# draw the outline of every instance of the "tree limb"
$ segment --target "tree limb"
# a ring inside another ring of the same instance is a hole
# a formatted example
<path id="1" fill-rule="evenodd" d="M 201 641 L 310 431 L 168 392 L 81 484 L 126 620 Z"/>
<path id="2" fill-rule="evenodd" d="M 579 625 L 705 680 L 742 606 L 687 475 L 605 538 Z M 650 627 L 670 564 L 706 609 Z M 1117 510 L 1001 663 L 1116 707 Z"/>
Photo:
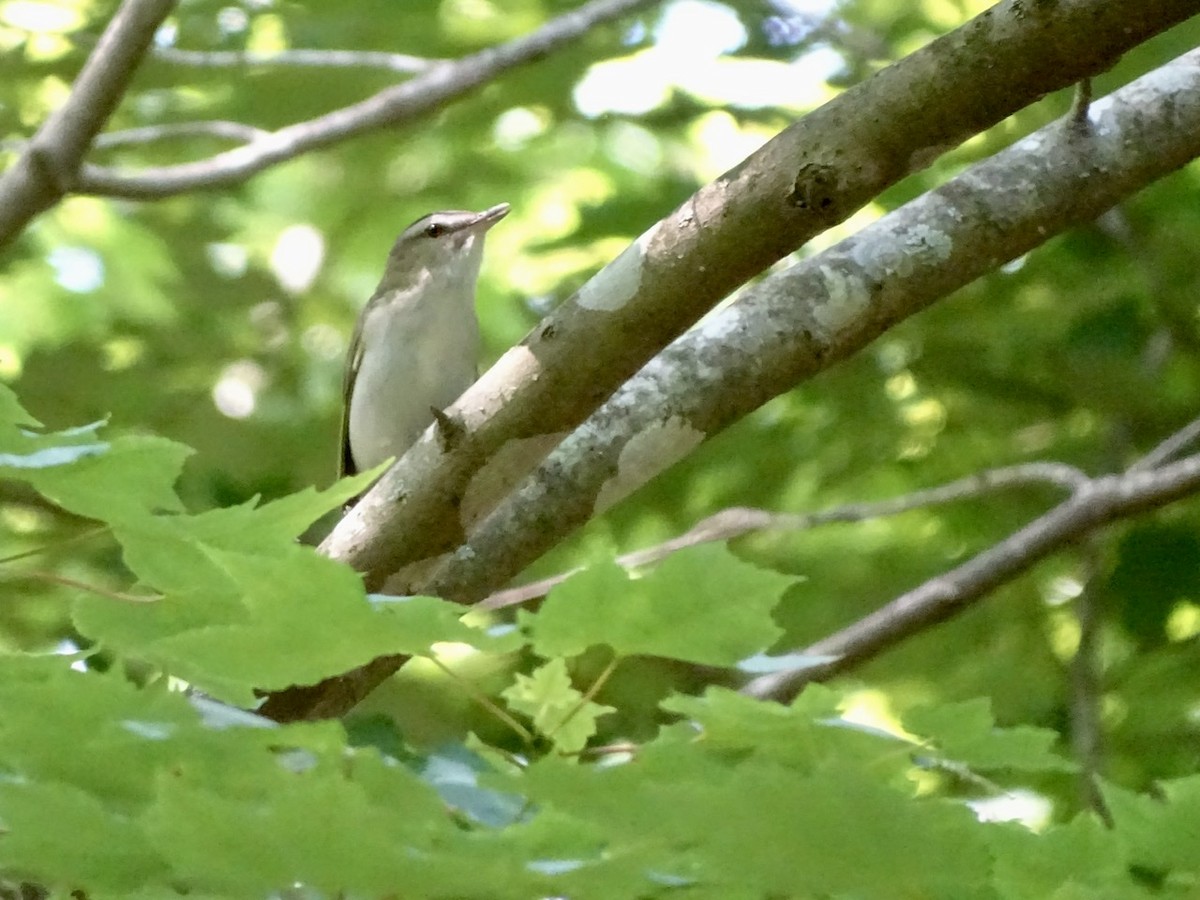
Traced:
<path id="1" fill-rule="evenodd" d="M 916 509 L 958 501 L 1012 487 L 1049 484 L 1074 490 L 1088 481 L 1087 476 L 1073 466 L 1051 462 L 1035 462 L 985 471 L 935 487 L 880 501 L 852 503 L 813 513 L 801 514 L 776 513 L 765 510 L 740 507 L 723 510 L 704 519 L 683 534 L 657 545 L 619 556 L 615 561 L 628 569 L 656 563 L 683 549 L 705 543 L 728 541 L 752 532 L 767 530 L 806 530 L 827 524 L 853 522 L 896 515 Z M 521 604 L 543 596 L 580 569 L 574 569 L 531 583 L 494 593 L 476 605 L 479 610 L 493 610 Z"/>
<path id="2" fill-rule="evenodd" d="M 0 247 L 9 243 L 31 219 L 77 188 L 80 165 L 96 136 L 114 111 L 124 94 L 136 68 L 149 46 L 158 27 L 174 6 L 174 0 L 124 0 L 82 69 L 67 100 L 39 129 L 18 160 L 0 179 Z"/>
<path id="3" fill-rule="evenodd" d="M 287 67 L 322 68 L 363 68 L 380 69 L 400 74 L 414 74 L 427 71 L 450 60 L 376 51 L 362 51 L 297 49 L 283 50 L 271 53 L 261 53 L 245 51 L 198 51 L 167 47 L 155 47 L 152 51 L 153 58 L 172 64 L 202 68 Z"/>
<path id="4" fill-rule="evenodd" d="M 469 542 L 414 588 L 470 602 L 480 599 L 600 510 L 677 460 L 703 439 L 791 386 L 863 347 L 887 327 L 1073 224 L 1090 218 L 1200 153 L 1200 55 L 1190 53 L 1093 105 L 1094 126 L 1083 141 L 1075 129 L 1058 122 L 879 221 L 845 242 L 747 290 L 743 298 L 670 346 L 580 428 L 498 508 L 475 525 Z M 597 375 L 610 369 L 577 366 L 579 358 L 612 360 L 611 347 L 599 354 L 595 328 L 577 336 L 589 344 L 563 359 L 549 332 L 561 324 L 570 332 L 598 320 L 576 309 L 577 320 L 552 317 L 530 342 L 552 360 L 518 347 L 490 373 L 503 385 L 505 370 L 524 373 L 530 380 L 506 387 L 507 406 L 486 399 L 489 376 L 455 405 L 473 430 L 453 453 L 440 455 L 429 433 L 338 526 L 324 546 L 327 553 L 357 565 L 373 588 L 417 547 L 432 521 L 444 532 L 472 523 L 447 518 L 443 504 L 469 515 L 471 478 L 488 452 L 546 422 L 559 423 L 579 407 L 562 407 L 563 385 L 594 393 Z M 263 713 L 280 719 L 342 714 L 399 666 L 400 658 L 383 658 L 356 672 L 271 697 Z M 688 285 L 702 291 L 708 257 L 681 255 L 679 265 L 700 272 Z M 663 286 L 654 300 L 682 305 L 690 294 Z M 584 368 L 588 386 L 568 376 Z M 637 330 L 621 330 L 626 345 Z M 415 508 L 430 517 L 409 520 Z M 389 541 L 399 543 L 401 556 L 389 550 Z"/>
<path id="5" fill-rule="evenodd" d="M 148 126 L 105 133 L 97 136 L 93 146 L 98 149 L 147 144 L 160 141 L 184 139 L 198 137 L 209 137 L 227 141 L 248 142 L 265 137 L 270 132 L 240 122 L 211 120 Z"/>
<path id="6" fill-rule="evenodd" d="M 700 442 L 777 395 L 860 350 L 883 331 L 1009 259 L 1016 258 L 1074 224 L 1089 221 L 1117 201 L 1200 154 L 1200 51 L 1193 51 L 1093 105 L 1096 133 L 1082 142 L 1068 120 L 1056 122 L 876 222 L 841 243 L 747 289 L 740 299 L 682 337 L 626 384 L 479 526 L 455 556 L 448 558 L 419 589 L 467 603 L 482 599 L 583 523 L 670 466 Z"/>
<path id="7" fill-rule="evenodd" d="M 592 28 L 653 4 L 659 0 L 596 0 L 562 15 L 531 34 L 455 61 L 435 65 L 412 79 L 386 89 L 365 100 L 306 121 L 291 125 L 257 138 L 247 144 L 196 162 L 126 172 L 94 165 L 85 165 L 74 188 L 77 192 L 139 199 L 157 199 L 199 189 L 209 189 L 238 183 L 275 164 L 355 136 L 408 121 L 489 82 L 503 72 L 534 61 L 587 34 Z"/>
<path id="8" fill-rule="evenodd" d="M 784 700 L 795 695 L 805 684 L 826 679 L 843 672 L 917 632 L 956 615 L 997 586 L 1015 577 L 1054 551 L 1111 522 L 1153 509 L 1200 491 L 1200 453 L 1150 471 L 1133 471 L 1096 478 L 1066 501 L 962 565 L 929 580 L 844 629 L 802 650 L 803 655 L 833 658 L 818 665 L 762 676 L 749 682 L 743 690 L 751 696 Z"/>
<path id="9" fill-rule="evenodd" d="M 906 175 L 931 163 L 940 153 L 1054 89 L 1071 84 L 1153 33 L 1196 12 L 1193 0 L 1067 0 L 1031 17 L 1026 0 L 1008 0 L 848 91 L 784 131 L 756 153 L 700 191 L 644 235 L 496 363 L 454 406 L 468 433 L 451 452 L 441 452 L 429 431 L 339 524 L 323 548 L 363 572 L 371 589 L 378 589 L 405 566 L 451 550 L 556 444 L 645 362 L 729 292 Z"/>

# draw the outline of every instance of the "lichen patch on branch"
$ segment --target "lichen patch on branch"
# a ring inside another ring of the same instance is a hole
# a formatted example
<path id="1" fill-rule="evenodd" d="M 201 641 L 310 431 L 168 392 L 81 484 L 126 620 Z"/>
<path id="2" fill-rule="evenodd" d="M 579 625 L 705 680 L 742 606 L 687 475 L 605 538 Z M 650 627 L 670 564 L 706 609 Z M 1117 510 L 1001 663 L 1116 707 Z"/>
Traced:
<path id="1" fill-rule="evenodd" d="M 688 454 L 705 439 L 705 434 L 679 416 L 672 416 L 664 422 L 654 423 L 632 437 L 621 451 L 618 460 L 617 472 L 600 487 L 595 504 L 596 515 L 610 507 Z"/>
<path id="2" fill-rule="evenodd" d="M 825 299 L 814 303 L 812 310 L 813 320 L 824 330 L 826 339 L 835 335 L 858 318 L 870 302 L 870 290 L 863 277 L 831 266 L 821 266 L 819 270 L 827 295 Z"/>
<path id="3" fill-rule="evenodd" d="M 582 287 L 577 294 L 576 302 L 579 306 L 590 310 L 610 312 L 621 308 L 636 295 L 640 287 L 644 271 L 646 250 L 656 230 L 657 225 L 645 232 L 606 267 Z"/>

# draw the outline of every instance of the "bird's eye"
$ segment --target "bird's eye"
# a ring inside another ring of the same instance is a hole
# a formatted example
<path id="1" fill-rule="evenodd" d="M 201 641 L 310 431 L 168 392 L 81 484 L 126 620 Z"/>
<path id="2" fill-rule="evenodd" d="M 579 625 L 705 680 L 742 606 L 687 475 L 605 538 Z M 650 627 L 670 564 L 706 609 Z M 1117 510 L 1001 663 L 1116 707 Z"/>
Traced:
<path id="1" fill-rule="evenodd" d="M 444 226 L 438 223 L 432 223 L 427 225 L 424 231 L 427 237 L 436 238 L 443 234 L 446 230 Z"/>

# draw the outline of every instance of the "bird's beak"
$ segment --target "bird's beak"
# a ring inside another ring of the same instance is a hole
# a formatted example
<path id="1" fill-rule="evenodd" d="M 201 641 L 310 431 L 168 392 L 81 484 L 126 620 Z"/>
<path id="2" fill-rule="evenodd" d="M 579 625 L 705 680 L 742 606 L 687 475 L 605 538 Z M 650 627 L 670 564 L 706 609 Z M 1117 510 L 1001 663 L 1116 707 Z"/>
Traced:
<path id="1" fill-rule="evenodd" d="M 486 230 L 508 214 L 511 208 L 510 203 L 500 203 L 463 221 L 460 229 L 473 229 Z"/>

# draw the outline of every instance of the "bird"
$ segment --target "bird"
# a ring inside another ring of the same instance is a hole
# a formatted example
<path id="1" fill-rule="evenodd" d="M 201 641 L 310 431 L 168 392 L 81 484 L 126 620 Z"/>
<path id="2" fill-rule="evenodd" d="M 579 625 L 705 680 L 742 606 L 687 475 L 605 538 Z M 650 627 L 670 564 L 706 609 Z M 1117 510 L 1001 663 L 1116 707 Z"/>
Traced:
<path id="1" fill-rule="evenodd" d="M 401 232 L 390 251 L 383 277 L 359 315 L 348 349 L 343 380 L 343 400 L 338 477 L 369 470 L 389 458 L 400 458 L 434 420 L 446 421 L 441 411 L 456 400 L 476 378 L 479 332 L 475 309 L 475 295 L 486 232 L 511 211 L 508 202 L 477 212 L 455 210 L 435 212 L 418 219 Z"/>

